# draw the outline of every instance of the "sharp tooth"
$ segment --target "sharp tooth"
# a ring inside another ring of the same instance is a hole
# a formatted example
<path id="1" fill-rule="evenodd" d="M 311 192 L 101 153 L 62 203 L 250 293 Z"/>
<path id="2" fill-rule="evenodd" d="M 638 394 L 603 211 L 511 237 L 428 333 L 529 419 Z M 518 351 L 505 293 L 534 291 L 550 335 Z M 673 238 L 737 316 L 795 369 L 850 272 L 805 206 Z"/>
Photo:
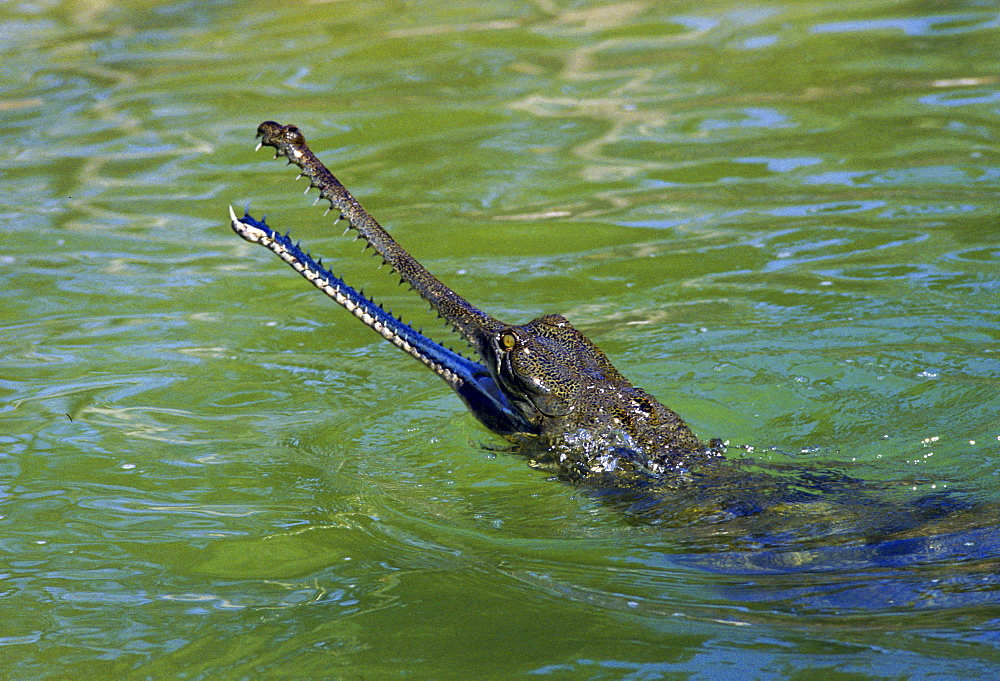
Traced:
<path id="1" fill-rule="evenodd" d="M 259 142 L 256 146 L 255 151 L 259 151 L 264 145 L 263 146 L 263 142 Z"/>
<path id="2" fill-rule="evenodd" d="M 239 221 L 234 211 L 232 206 L 230 204 L 229 208 L 230 218 L 231 216 L 231 221 L 235 223 Z"/>

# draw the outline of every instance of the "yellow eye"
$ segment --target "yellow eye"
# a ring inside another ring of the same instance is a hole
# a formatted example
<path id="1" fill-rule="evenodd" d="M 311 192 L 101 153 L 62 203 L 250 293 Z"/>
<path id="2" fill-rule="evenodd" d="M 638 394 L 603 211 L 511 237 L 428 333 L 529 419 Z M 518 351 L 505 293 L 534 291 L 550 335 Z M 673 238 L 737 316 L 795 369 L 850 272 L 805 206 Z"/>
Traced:
<path id="1" fill-rule="evenodd" d="M 517 342 L 516 336 L 511 331 L 501 333 L 498 340 L 500 348 L 504 350 L 511 350 L 516 346 Z"/>

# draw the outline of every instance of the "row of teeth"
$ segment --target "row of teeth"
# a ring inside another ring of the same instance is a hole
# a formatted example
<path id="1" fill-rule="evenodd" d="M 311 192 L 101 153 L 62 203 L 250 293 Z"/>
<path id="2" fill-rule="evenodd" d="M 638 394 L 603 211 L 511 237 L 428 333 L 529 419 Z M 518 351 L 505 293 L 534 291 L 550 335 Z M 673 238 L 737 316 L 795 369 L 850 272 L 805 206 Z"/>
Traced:
<path id="1" fill-rule="evenodd" d="M 411 356 L 418 359 L 450 384 L 459 386 L 463 383 L 462 379 L 446 367 L 434 361 L 420 352 L 402 336 L 398 334 L 373 317 L 367 310 L 342 293 L 338 285 L 333 284 L 319 272 L 309 267 L 264 231 L 240 220 L 230 205 L 229 210 L 233 228 L 246 240 L 263 245 L 276 254 L 311 283 L 383 337 Z"/>
<path id="2" fill-rule="evenodd" d="M 289 164 L 294 164 L 287 154 L 274 145 L 266 145 L 262 139 L 255 147 L 255 151 L 259 151 L 265 146 L 272 146 L 275 150 L 275 159 L 282 157 L 289 158 Z M 341 212 L 336 221 L 335 224 L 340 222 L 340 220 L 347 220 L 347 224 L 342 235 L 347 235 L 352 228 L 350 220 Z M 290 152 L 296 159 L 300 159 L 303 155 L 301 151 L 294 149 Z M 313 183 L 310 177 L 310 185 L 305 189 L 304 194 L 308 194 L 310 190 L 319 187 Z M 329 214 L 334 207 L 332 200 L 327 199 L 330 201 L 330 205 L 324 212 L 324 217 Z M 324 198 L 321 193 L 314 201 L 312 205 L 315 205 Z M 300 172 L 295 179 L 296 181 L 303 177 L 307 177 L 304 172 Z M 440 318 L 442 318 L 441 314 L 431 306 L 432 311 Z M 365 250 L 371 246 L 365 238 Z M 379 268 L 387 264 L 383 256 L 382 262 Z M 362 238 L 360 234 L 356 234 L 354 241 Z M 401 277 L 400 283 L 406 283 Z M 393 268 L 393 272 L 399 273 Z"/>
<path id="3" fill-rule="evenodd" d="M 348 223 L 344 230 L 343 235 L 347 235 L 352 228 L 350 222 L 342 212 L 336 220 L 335 224 L 340 222 L 340 220 L 348 220 Z M 282 157 L 288 158 L 288 155 L 276 147 L 272 147 L 275 148 L 275 159 Z M 310 180 L 310 185 L 305 189 L 304 194 L 307 195 L 311 189 L 320 188 Z M 324 217 L 329 214 L 334 207 L 332 200 L 327 199 L 330 201 L 330 205 L 324 212 Z M 266 145 L 262 139 L 255 147 L 255 151 L 259 151 Z M 303 155 L 299 150 L 292 150 L 292 154 L 298 159 Z M 317 196 L 313 203 L 314 206 L 325 197 L 321 195 Z M 295 179 L 296 181 L 306 176 L 304 172 L 300 172 Z M 387 264 L 383 256 L 382 262 L 379 268 Z M 435 310 L 432 305 L 432 309 L 441 319 L 441 314 Z M 363 237 L 359 234 L 355 236 L 355 241 Z M 366 249 L 371 246 L 365 239 Z M 401 279 L 400 284 L 405 283 L 405 280 Z M 289 159 L 290 164 L 294 163 Z M 395 273 L 395 268 L 392 269 Z"/>

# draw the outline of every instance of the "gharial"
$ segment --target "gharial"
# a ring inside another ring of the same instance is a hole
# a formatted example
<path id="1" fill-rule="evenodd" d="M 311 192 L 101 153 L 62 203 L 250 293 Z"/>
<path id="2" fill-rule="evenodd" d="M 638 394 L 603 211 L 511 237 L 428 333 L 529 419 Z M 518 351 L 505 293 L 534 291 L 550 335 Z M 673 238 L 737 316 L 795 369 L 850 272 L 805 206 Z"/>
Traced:
<path id="1" fill-rule="evenodd" d="M 259 148 L 268 146 L 297 167 L 319 193 L 317 200 L 326 199 L 383 260 L 465 339 L 479 357 L 478 363 L 441 345 L 390 314 L 322 266 L 288 237 L 246 213 L 241 219 L 230 209 L 232 228 L 245 240 L 266 246 L 310 282 L 403 351 L 427 365 L 453 389 L 487 428 L 518 444 L 530 447 L 534 463 L 554 469 L 560 478 L 576 480 L 609 473 L 619 480 L 681 476 L 693 466 L 719 456 L 721 442 L 702 443 L 677 414 L 631 383 L 617 371 L 603 352 L 561 315 L 548 314 L 521 325 L 507 324 L 480 310 L 436 278 L 392 238 L 311 151 L 298 127 L 267 121 L 258 126 Z"/>
<path id="2" fill-rule="evenodd" d="M 230 209 L 232 228 L 244 239 L 267 247 L 313 284 L 393 344 L 435 371 L 461 398 L 481 423 L 511 441 L 535 466 L 554 472 L 556 478 L 579 484 L 642 524 L 700 520 L 708 535 L 745 543 L 793 546 L 796 565 L 806 567 L 821 554 L 799 551 L 836 534 L 835 545 L 861 538 L 869 553 L 849 556 L 851 560 L 881 560 L 883 552 L 925 555 L 967 551 L 967 527 L 991 533 L 1000 512 L 994 504 L 974 504 L 948 491 L 937 491 L 902 502 L 892 489 L 918 489 L 912 482 L 866 482 L 831 467 L 811 468 L 727 457 L 721 440 L 701 441 L 678 415 L 623 377 L 600 349 L 560 315 L 548 314 L 521 325 L 506 324 L 481 311 L 433 276 L 403 248 L 368 213 L 310 150 L 298 128 L 269 121 L 258 126 L 259 148 L 267 145 L 300 169 L 301 173 L 351 228 L 469 344 L 480 360 L 476 362 L 435 342 L 385 310 L 327 270 L 289 238 L 246 213 L 241 219 Z M 787 569 L 779 552 L 778 563 L 765 569 Z M 748 569 L 743 556 L 737 570 Z"/>

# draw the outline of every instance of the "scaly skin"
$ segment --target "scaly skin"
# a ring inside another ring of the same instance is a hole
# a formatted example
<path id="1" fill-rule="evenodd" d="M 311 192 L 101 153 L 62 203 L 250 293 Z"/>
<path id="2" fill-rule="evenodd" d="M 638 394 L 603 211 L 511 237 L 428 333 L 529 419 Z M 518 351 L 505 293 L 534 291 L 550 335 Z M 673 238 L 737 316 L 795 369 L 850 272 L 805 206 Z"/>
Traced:
<path id="1" fill-rule="evenodd" d="M 459 394 L 481 422 L 504 437 L 530 448 L 533 460 L 568 479 L 611 476 L 626 479 L 661 479 L 684 475 L 690 466 L 717 456 L 717 444 L 706 448 L 679 416 L 622 376 L 602 351 L 560 315 L 545 315 L 520 326 L 504 323 L 478 309 L 432 275 L 384 230 L 310 150 L 298 128 L 269 121 L 259 125 L 260 146 L 269 146 L 299 168 L 326 201 L 382 256 L 383 260 L 468 342 L 483 364 L 475 363 L 434 343 L 383 310 L 318 265 L 289 240 L 248 215 L 241 219 L 232 214 L 232 228 L 244 239 L 267 246 L 301 274 L 394 344 L 432 368 Z"/>

